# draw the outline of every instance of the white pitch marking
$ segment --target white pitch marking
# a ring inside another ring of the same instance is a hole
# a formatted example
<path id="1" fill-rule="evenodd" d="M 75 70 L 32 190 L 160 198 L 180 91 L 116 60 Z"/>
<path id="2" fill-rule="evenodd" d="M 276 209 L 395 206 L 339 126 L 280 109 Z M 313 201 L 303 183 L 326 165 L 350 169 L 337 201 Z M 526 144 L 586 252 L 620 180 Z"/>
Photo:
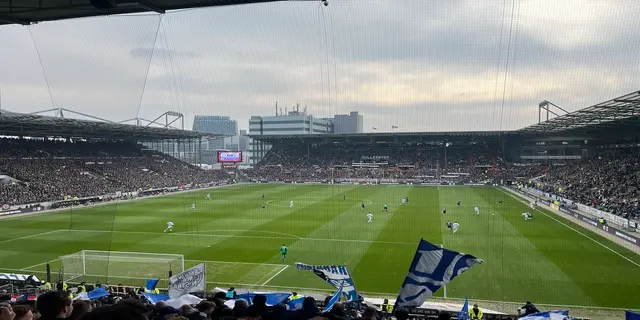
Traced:
<path id="1" fill-rule="evenodd" d="M 0 242 L 0 243 L 4 243 L 19 240 L 26 239 L 30 238 L 37 237 L 48 234 L 56 233 L 65 230 L 51 230 L 53 231 L 44 232 L 16 238 L 9 239 L 1 241 Z"/>
<path id="2" fill-rule="evenodd" d="M 263 286 L 265 285 L 272 280 L 281 273 L 286 270 L 289 266 L 290 265 L 287 265 L 279 271 L 263 283 L 262 284 L 261 286 Z"/>
<path id="3" fill-rule="evenodd" d="M 640 264 L 632 260 L 612 249 L 607 246 L 576 229 L 549 215 L 539 209 L 535 210 L 539 212 L 551 219 L 557 222 L 590 240 L 591 240 L 601 246 L 617 255 L 638 267 L 640 267 Z M 515 195 L 506 192 L 503 190 L 501 191 L 505 193 L 520 202 L 524 203 L 526 202 L 515 197 Z"/>

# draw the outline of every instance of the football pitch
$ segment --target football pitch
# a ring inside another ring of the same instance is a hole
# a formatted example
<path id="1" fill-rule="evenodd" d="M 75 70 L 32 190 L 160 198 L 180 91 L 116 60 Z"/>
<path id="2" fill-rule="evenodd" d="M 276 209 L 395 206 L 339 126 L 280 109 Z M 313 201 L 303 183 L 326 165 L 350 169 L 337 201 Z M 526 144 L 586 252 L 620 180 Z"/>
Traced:
<path id="1" fill-rule="evenodd" d="M 594 233 L 545 211 L 536 211 L 534 220 L 525 222 L 521 214 L 528 206 L 496 187 L 449 187 L 333 185 L 259 184 L 233 186 L 84 208 L 77 208 L 37 215 L 0 220 L 0 272 L 34 274 L 43 279 L 46 263 L 50 263 L 54 281 L 62 264 L 60 257 L 86 250 L 183 254 L 186 268 L 202 262 L 206 263 L 209 289 L 216 287 L 265 287 L 287 291 L 294 289 L 330 292 L 332 288 L 311 272 L 295 270 L 295 262 L 320 265 L 347 264 L 359 291 L 395 298 L 421 238 L 450 249 L 471 254 L 485 261 L 452 281 L 447 287 L 447 297 L 522 302 L 528 299 L 537 303 L 624 308 L 636 308 L 640 303 L 640 256 Z M 133 270 L 118 266 L 92 267 L 78 280 L 143 285 L 147 270 L 149 276 L 166 266 L 150 261 L 137 263 Z M 460 222 L 460 230 L 454 235 L 444 227 L 447 220 Z M 279 249 L 284 244 L 290 249 L 286 261 L 282 260 Z M 175 223 L 173 233 L 164 233 L 168 220 Z M 367 212 L 373 213 L 373 223 L 367 223 Z M 409 197 L 409 204 L 401 205 L 401 198 Z M 475 206 L 480 208 L 479 216 L 472 211 Z M 390 212 L 382 212 L 385 201 Z M 204 200 L 207 193 L 211 194 L 212 200 Z M 196 203 L 196 211 L 191 210 L 191 203 Z M 360 207 L 363 200 L 366 205 L 365 211 Z M 166 285 L 167 274 L 160 285 Z M 446 206 L 446 216 L 440 212 Z M 435 295 L 443 296 L 443 289 Z"/>

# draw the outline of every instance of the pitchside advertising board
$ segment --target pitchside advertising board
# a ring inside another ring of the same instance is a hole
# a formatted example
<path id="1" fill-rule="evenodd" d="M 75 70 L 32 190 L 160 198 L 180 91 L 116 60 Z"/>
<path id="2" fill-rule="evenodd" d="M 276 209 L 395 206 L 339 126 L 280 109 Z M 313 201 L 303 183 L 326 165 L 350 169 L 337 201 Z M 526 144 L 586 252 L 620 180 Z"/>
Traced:
<path id="1" fill-rule="evenodd" d="M 577 211 L 570 209 L 571 208 L 560 207 L 544 199 L 539 198 L 532 194 L 524 191 L 515 189 L 518 192 L 524 195 L 536 198 L 541 203 L 548 206 L 557 211 L 568 215 L 576 219 L 589 224 L 594 227 L 602 230 L 635 245 L 640 246 L 640 237 L 635 236 L 628 232 L 623 231 L 611 226 L 606 224 L 604 225 L 600 224 L 596 219 L 586 216 Z"/>
<path id="2" fill-rule="evenodd" d="M 218 151 L 217 153 L 217 157 L 218 163 L 235 163 L 242 162 L 242 152 L 240 151 Z"/>

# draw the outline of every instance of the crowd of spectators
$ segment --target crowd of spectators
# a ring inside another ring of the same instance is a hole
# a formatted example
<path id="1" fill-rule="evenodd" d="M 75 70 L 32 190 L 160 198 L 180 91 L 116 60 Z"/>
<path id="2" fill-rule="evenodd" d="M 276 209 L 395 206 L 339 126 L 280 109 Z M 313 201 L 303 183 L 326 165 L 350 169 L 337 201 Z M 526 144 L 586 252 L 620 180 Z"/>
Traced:
<path id="1" fill-rule="evenodd" d="M 4 151 L 0 155 L 0 205 L 13 205 L 37 202 L 61 200 L 67 197 L 81 197 L 101 195 L 117 192 L 128 192 L 153 188 L 171 187 L 195 183 L 210 183 L 230 178 L 223 170 L 204 170 L 169 156 L 156 152 L 142 149 L 140 145 L 129 142 L 107 142 L 63 141 L 14 139 L 0 139 L 0 149 Z"/>
<path id="2" fill-rule="evenodd" d="M 393 313 L 387 313 L 375 307 L 362 304 L 358 306 L 352 303 L 337 302 L 330 311 L 325 311 L 318 307 L 316 300 L 312 297 L 304 298 L 301 308 L 296 310 L 289 310 L 285 304 L 273 306 L 268 306 L 266 296 L 258 294 L 252 299 L 251 304 L 242 299 L 226 299 L 224 293 L 220 293 L 206 299 L 194 305 L 184 305 L 179 308 L 172 307 L 163 302 L 152 304 L 139 295 L 131 294 L 120 294 L 89 301 L 79 300 L 72 300 L 66 291 L 50 291 L 37 296 L 37 301 L 19 301 L 13 304 L 6 301 L 0 301 L 0 320 L 48 320 L 52 319 L 87 320 L 164 320 L 168 319 L 181 320 L 298 320 L 377 320 L 390 319 L 405 320 L 410 319 L 410 314 L 404 309 L 397 310 Z M 446 312 L 440 312 L 436 317 L 421 316 L 420 319 L 436 319 L 449 320 L 456 316 Z M 230 308 L 229 300 L 233 300 Z"/>
<path id="3" fill-rule="evenodd" d="M 507 163 L 497 150 L 484 146 L 417 146 L 368 148 L 362 147 L 349 150 L 339 146 L 326 145 L 322 146 L 293 147 L 284 145 L 273 147 L 255 168 L 246 172 L 251 179 L 266 181 L 283 181 L 386 182 L 459 183 L 505 183 L 509 181 L 523 181 L 534 179 L 543 191 L 557 194 L 574 201 L 625 217 L 640 218 L 640 148 L 619 149 L 602 152 L 597 156 L 574 162 L 557 164 Z"/>
<path id="4" fill-rule="evenodd" d="M 276 146 L 267 153 L 255 169 L 247 171 L 250 177 L 257 180 L 280 181 L 309 180 L 321 181 L 328 180 L 347 181 L 357 179 L 386 180 L 405 180 L 429 182 L 476 183 L 495 178 L 496 163 L 500 163 L 498 152 L 489 148 L 429 146 L 379 147 L 370 148 L 364 147 L 348 148 L 344 146 L 323 145 L 323 146 L 310 145 L 306 147 L 288 146 Z"/>
<path id="5" fill-rule="evenodd" d="M 589 205 L 601 210 L 622 216 L 640 218 L 640 149 L 631 148 L 629 149 L 616 149 L 603 152 L 597 156 L 585 159 L 576 164 L 553 166 L 548 168 L 541 179 L 541 190 L 552 193 L 582 204 Z"/>

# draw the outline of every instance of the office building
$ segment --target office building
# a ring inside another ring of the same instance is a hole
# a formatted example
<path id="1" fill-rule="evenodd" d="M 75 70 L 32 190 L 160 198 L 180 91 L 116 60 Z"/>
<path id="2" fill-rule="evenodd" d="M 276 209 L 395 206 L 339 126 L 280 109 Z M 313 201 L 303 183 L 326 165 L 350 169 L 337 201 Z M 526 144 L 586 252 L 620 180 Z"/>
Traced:
<path id="1" fill-rule="evenodd" d="M 215 116 L 197 115 L 194 117 L 193 130 L 197 131 L 209 133 L 214 133 L 221 134 L 229 136 L 235 136 L 238 132 L 238 128 L 237 121 L 232 119 L 227 116 Z"/>
<path id="2" fill-rule="evenodd" d="M 335 115 L 334 120 L 334 132 L 339 134 L 344 133 L 363 133 L 363 116 L 356 111 L 353 111 L 348 114 L 340 115 Z"/>

